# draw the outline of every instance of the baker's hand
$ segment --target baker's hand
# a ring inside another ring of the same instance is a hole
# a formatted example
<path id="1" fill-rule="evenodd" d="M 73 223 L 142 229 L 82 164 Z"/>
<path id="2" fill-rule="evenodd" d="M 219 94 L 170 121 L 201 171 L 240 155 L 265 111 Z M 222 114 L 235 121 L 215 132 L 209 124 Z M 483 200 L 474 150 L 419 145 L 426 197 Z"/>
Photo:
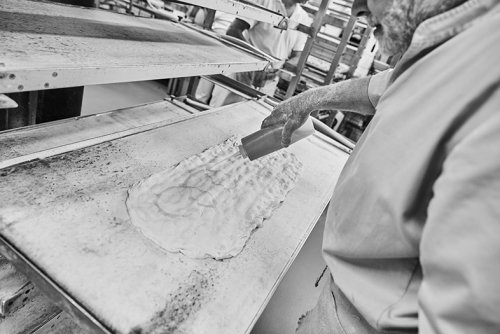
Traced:
<path id="1" fill-rule="evenodd" d="M 264 86 L 268 80 L 270 80 L 274 79 L 277 75 L 277 70 L 271 69 L 272 70 L 254 71 L 252 77 L 252 83 L 254 87 L 259 88 L 264 87 Z"/>
<path id="2" fill-rule="evenodd" d="M 261 128 L 265 128 L 279 125 L 283 125 L 281 145 L 284 147 L 290 146 L 292 133 L 304 124 L 309 116 L 310 112 L 301 107 L 300 99 L 292 98 L 284 101 L 274 108 L 270 115 L 263 120 Z"/>

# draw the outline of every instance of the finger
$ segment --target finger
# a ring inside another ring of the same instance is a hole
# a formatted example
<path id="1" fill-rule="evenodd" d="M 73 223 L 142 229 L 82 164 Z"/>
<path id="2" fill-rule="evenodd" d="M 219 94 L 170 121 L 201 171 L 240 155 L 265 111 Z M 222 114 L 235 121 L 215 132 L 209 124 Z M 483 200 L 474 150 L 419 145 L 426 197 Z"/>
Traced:
<path id="1" fill-rule="evenodd" d="M 270 115 L 264 119 L 261 125 L 261 128 L 265 128 L 280 124 L 284 124 L 286 121 L 286 116 L 284 113 L 280 112 L 276 109 L 274 109 Z"/>
<path id="2" fill-rule="evenodd" d="M 282 138 L 281 143 L 282 147 L 288 147 L 291 143 L 291 138 L 293 133 L 298 127 L 298 126 L 295 121 L 289 120 L 285 123 L 285 125 L 282 131 Z"/>
<path id="3" fill-rule="evenodd" d="M 279 119 L 276 118 L 271 115 L 271 116 L 266 117 L 262 122 L 261 127 L 262 128 L 272 127 L 273 126 L 281 123 Z"/>

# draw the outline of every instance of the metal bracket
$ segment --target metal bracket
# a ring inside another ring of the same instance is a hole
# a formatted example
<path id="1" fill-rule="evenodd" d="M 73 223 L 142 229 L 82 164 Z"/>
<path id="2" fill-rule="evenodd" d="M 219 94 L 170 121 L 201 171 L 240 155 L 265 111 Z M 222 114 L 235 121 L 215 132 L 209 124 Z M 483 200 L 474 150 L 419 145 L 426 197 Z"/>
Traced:
<path id="1" fill-rule="evenodd" d="M 18 104 L 13 100 L 9 97 L 3 94 L 0 94 L 0 109 L 15 108 L 19 107 L 18 106 Z"/>
<path id="2" fill-rule="evenodd" d="M 283 30 L 287 30 L 289 25 L 289 19 L 287 17 L 283 17 L 281 21 L 280 21 L 276 27 L 279 29 Z"/>
<path id="3" fill-rule="evenodd" d="M 24 305 L 34 290 L 34 285 L 30 282 L 26 282 L 21 288 L 11 295 L 4 298 L 0 301 L 0 316 L 6 316 L 10 313 L 13 312 Z"/>

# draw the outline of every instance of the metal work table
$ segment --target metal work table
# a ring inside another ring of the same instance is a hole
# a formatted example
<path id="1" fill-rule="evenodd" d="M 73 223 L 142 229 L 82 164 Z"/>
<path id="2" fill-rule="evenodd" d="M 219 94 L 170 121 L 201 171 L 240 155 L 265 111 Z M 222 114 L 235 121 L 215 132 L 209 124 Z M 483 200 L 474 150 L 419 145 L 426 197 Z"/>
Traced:
<path id="1" fill-rule="evenodd" d="M 182 255 L 164 252 L 138 232 L 130 222 L 125 204 L 128 189 L 136 182 L 165 169 L 232 136 L 242 137 L 258 129 L 263 118 L 270 113 L 271 107 L 263 102 L 253 100 L 221 108 L 194 114 L 175 101 L 164 101 L 123 110 L 47 123 L 0 132 L 0 252 L 82 326 L 98 333 L 249 333 L 328 202 L 347 155 L 330 139 L 318 133 L 290 147 L 304 165 L 299 181 L 270 219 L 254 232 L 242 252 L 234 258 L 222 261 L 209 259 L 195 260 Z M 272 60 L 229 46 L 216 38 L 178 23 L 127 16 L 101 10 L 58 5 L 41 1 L 3 0 L 0 4 L 0 94 L 118 82 L 124 82 L 258 70 L 274 64 Z M 227 6 L 229 1 L 209 1 L 209 4 Z"/>
<path id="2" fill-rule="evenodd" d="M 338 176 L 347 158 L 347 154 L 336 148 L 331 140 L 319 133 L 290 147 L 304 165 L 299 181 L 270 219 L 253 233 L 242 253 L 228 260 L 218 261 L 212 259 L 194 260 L 179 254 L 165 253 L 142 236 L 130 223 L 125 204 L 128 189 L 134 183 L 221 142 L 232 135 L 240 137 L 258 129 L 261 121 L 270 112 L 270 107 L 254 100 L 194 115 L 178 114 L 135 127 L 130 120 L 137 112 L 124 116 L 129 125 L 105 130 L 87 136 L 76 130 L 74 139 L 68 133 L 62 143 L 63 150 L 50 148 L 51 144 L 43 139 L 43 133 L 57 133 L 61 123 L 36 126 L 31 132 L 21 129 L 17 138 L 24 148 L 15 150 L 16 144 L 10 141 L 11 158 L 23 160 L 24 152 L 32 156 L 43 149 L 43 158 L 0 169 L 0 251 L 20 269 L 25 272 L 63 308 L 94 331 L 119 333 L 148 332 L 213 333 L 248 333 L 257 319 L 329 200 Z M 66 121 L 69 128 L 79 129 L 78 122 L 92 122 L 91 118 Z M 0 142 L 12 140 L 17 131 L 13 130 L 0 136 Z M 41 137 L 41 147 L 34 144 Z"/>

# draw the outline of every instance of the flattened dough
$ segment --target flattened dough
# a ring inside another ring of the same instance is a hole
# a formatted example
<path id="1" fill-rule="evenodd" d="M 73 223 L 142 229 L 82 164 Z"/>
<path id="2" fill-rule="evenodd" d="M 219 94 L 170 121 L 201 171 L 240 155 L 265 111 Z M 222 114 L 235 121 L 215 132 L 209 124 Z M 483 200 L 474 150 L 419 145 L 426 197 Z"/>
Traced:
<path id="1" fill-rule="evenodd" d="M 282 150 L 253 161 L 236 156 L 220 162 L 222 158 L 229 156 L 237 151 L 238 142 L 234 137 L 226 141 L 188 158 L 171 168 L 153 175 L 135 184 L 129 191 L 127 206 L 132 223 L 147 237 L 164 249 L 171 252 L 180 252 L 190 257 L 197 258 L 211 257 L 217 259 L 230 258 L 240 253 L 254 229 L 262 225 L 264 219 L 269 218 L 295 184 L 300 172 L 302 164 L 292 153 Z"/>

